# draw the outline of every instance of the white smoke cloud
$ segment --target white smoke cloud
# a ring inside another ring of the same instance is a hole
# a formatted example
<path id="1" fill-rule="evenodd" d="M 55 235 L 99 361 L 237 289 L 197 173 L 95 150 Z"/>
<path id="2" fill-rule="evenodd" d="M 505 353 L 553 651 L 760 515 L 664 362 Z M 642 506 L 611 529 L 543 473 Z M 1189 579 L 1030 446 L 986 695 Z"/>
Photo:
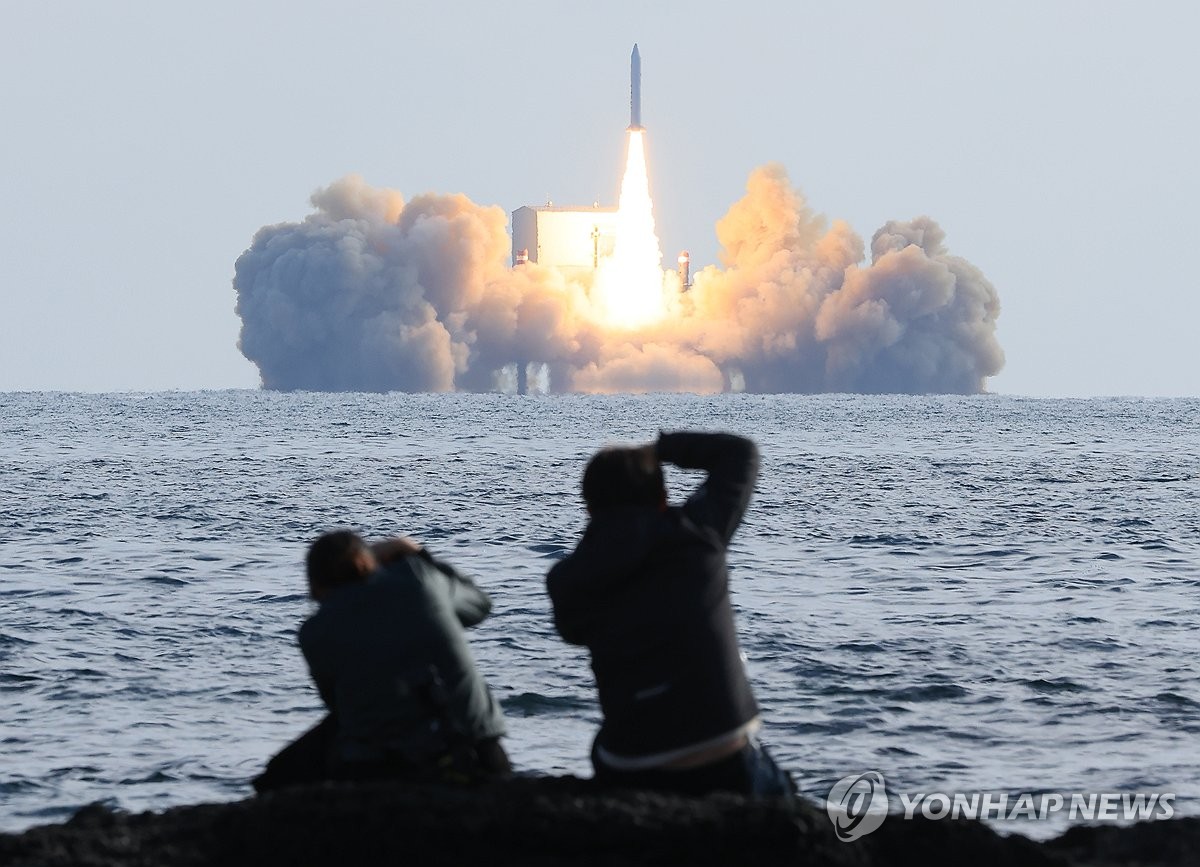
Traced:
<path id="1" fill-rule="evenodd" d="M 575 391 L 602 393 L 664 391 L 703 393 L 717 393 L 724 389 L 723 374 L 712 359 L 674 344 L 649 342 L 638 345 L 628 342 L 615 346 L 605 346 L 600 358 L 575 371 L 571 381 Z"/>
<path id="2" fill-rule="evenodd" d="M 576 391 L 720 391 L 734 382 L 761 392 L 979 392 L 1004 363 L 995 335 L 999 304 L 995 289 L 972 264 L 947 252 L 942 231 L 929 217 L 886 224 L 872 239 L 870 264 L 864 263 L 864 243 L 845 223 L 815 216 L 778 165 L 752 172 L 744 195 L 717 224 L 723 266 L 701 270 L 688 293 L 668 284 L 670 316 L 636 332 L 615 331 L 599 324 L 585 285 L 535 263 L 511 269 L 505 212 L 456 195 L 421 195 L 406 203 L 397 191 L 371 188 L 358 176 L 347 176 L 313 195 L 314 212 L 302 222 L 263 227 L 234 266 L 242 352 L 258 366 L 265 388 L 282 389 L 403 391 L 488 390 L 496 385 L 498 371 L 514 363 L 547 363 L 552 389 Z"/>

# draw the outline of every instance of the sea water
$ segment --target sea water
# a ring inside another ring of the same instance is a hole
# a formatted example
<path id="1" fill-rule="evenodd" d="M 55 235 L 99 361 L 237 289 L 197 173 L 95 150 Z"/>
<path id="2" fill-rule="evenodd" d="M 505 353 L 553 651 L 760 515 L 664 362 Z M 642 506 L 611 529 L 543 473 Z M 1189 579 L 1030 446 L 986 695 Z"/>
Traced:
<path id="1" fill-rule="evenodd" d="M 267 757 L 323 714 L 295 643 L 297 625 L 311 612 L 301 568 L 305 545 L 324 529 L 350 525 L 372 536 L 406 533 L 477 578 L 496 603 L 492 617 L 469 633 L 478 664 L 506 711 L 513 762 L 526 772 L 589 774 L 587 752 L 599 718 L 586 652 L 557 638 L 544 589 L 544 572 L 571 549 L 585 523 L 577 489 L 585 460 L 602 443 L 649 441 L 661 429 L 723 429 L 752 436 L 763 453 L 757 492 L 729 554 L 739 637 L 763 716 L 763 739 L 814 800 L 845 774 L 877 770 L 893 792 L 1170 792 L 1177 812 L 1196 814 L 1200 787 L 1200 400 L 1039 400 L 1008 397 L 335 395 L 229 392 L 96 395 L 37 393 L 0 395 L 0 827 L 7 831 L 64 818 L 91 801 L 137 810 L 245 797 Z M 672 499 L 684 497 L 700 476 L 668 469 Z"/>

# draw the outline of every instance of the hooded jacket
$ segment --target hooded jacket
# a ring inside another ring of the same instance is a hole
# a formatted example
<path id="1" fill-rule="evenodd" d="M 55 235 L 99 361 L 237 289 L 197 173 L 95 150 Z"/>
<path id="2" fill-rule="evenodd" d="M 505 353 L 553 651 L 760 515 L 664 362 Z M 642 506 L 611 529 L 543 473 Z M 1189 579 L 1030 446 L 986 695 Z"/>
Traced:
<path id="1" fill-rule="evenodd" d="M 300 629 L 299 642 L 321 697 L 337 720 L 336 760 L 353 763 L 399 758 L 415 763 L 427 760 L 462 740 L 476 742 L 505 734 L 504 720 L 500 708 L 477 671 L 463 630 L 482 621 L 492 609 L 489 597 L 468 578 L 423 550 L 380 567 L 365 583 L 340 587 L 322 602 L 319 609 Z"/>
<path id="2" fill-rule="evenodd" d="M 575 551 L 549 570 L 547 585 L 559 634 L 568 642 L 588 647 L 604 719 L 596 742 L 607 751 L 625 757 L 645 756 L 693 745 L 726 734 L 753 720 L 759 713 L 740 656 L 729 595 L 726 548 L 748 505 L 758 468 L 757 448 L 750 440 L 729 434 L 661 433 L 656 445 L 659 461 L 707 471 L 708 476 L 683 505 L 661 509 L 649 506 L 616 507 L 594 514 Z"/>

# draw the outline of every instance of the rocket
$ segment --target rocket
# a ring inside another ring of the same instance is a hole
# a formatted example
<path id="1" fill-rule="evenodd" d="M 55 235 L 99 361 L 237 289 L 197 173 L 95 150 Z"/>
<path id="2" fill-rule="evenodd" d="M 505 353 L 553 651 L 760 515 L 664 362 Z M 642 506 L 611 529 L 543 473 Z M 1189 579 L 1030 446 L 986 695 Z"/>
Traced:
<path id="1" fill-rule="evenodd" d="M 642 130 L 641 117 L 641 67 L 639 49 L 635 42 L 631 56 L 630 76 L 631 80 L 631 120 L 628 130 Z"/>

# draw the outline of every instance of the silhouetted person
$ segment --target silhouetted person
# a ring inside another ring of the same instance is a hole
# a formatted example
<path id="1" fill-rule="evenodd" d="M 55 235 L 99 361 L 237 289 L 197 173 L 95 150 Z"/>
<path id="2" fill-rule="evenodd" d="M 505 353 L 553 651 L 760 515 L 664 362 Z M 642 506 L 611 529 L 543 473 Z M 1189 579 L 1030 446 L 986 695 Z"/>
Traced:
<path id="1" fill-rule="evenodd" d="M 407 539 L 395 538 L 370 546 L 352 531 L 336 531 L 322 536 L 311 545 L 306 564 L 310 595 L 321 607 L 299 629 L 299 643 L 329 716 L 274 758 L 253 784 L 258 791 L 325 779 L 402 778 L 417 780 L 467 781 L 506 773 L 511 769 L 499 739 L 506 731 L 500 708 L 477 671 L 462 629 L 480 623 L 490 612 L 490 599 L 468 578 Z"/>
<path id="2" fill-rule="evenodd" d="M 663 433 L 654 444 L 636 448 L 609 448 L 596 453 L 586 468 L 581 489 L 591 520 L 574 552 L 551 568 L 547 580 L 557 629 L 565 641 L 588 647 L 604 720 L 591 749 L 597 783 L 701 794 L 719 789 L 757 795 L 792 795 L 793 784 L 757 741 L 758 708 L 743 669 L 728 592 L 726 548 L 748 505 L 757 473 L 757 449 L 750 440 L 729 434 Z M 707 478 L 681 507 L 668 505 L 661 462 L 707 471 Z"/>

